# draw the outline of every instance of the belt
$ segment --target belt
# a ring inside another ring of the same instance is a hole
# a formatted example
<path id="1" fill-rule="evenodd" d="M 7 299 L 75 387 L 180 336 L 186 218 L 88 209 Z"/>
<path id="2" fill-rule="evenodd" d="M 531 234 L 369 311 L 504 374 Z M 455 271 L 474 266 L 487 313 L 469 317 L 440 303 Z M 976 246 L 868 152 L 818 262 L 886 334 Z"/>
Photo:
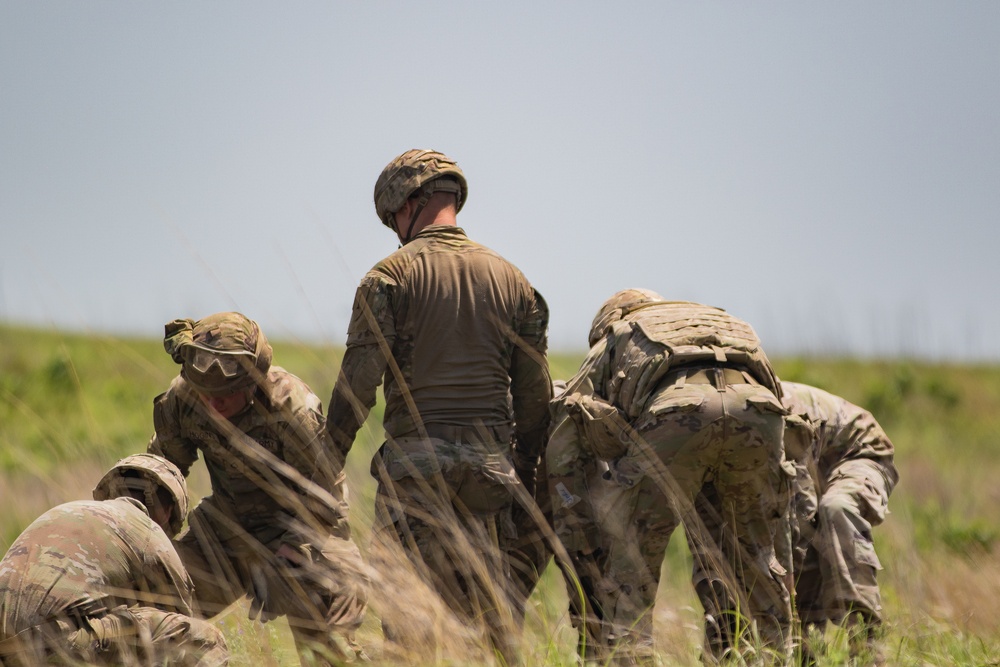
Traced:
<path id="1" fill-rule="evenodd" d="M 425 424 L 425 430 L 428 437 L 458 443 L 509 442 L 511 437 L 511 429 L 509 425 L 473 426 L 464 426 L 436 423 Z M 411 437 L 419 437 L 419 432 L 416 428 L 405 433 L 394 434 L 394 438 Z"/>
<path id="2" fill-rule="evenodd" d="M 741 368 L 721 366 L 695 366 L 693 367 L 682 367 L 668 373 L 664 379 L 664 383 L 676 387 L 684 386 L 686 384 L 711 384 L 719 390 L 729 385 L 744 384 L 759 385 L 760 383 L 749 373 Z"/>

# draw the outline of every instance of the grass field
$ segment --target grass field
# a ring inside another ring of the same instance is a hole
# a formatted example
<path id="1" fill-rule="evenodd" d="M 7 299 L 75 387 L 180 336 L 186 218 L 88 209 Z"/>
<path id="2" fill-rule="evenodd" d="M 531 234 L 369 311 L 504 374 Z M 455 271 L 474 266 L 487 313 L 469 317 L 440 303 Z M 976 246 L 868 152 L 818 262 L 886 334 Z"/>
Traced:
<path id="1" fill-rule="evenodd" d="M 901 481 L 890 502 L 891 515 L 874 537 L 885 569 L 881 576 L 888 625 L 887 654 L 891 665 L 1000 665 L 1000 559 L 996 555 L 1000 518 L 1000 366 L 939 365 L 905 361 L 867 361 L 791 358 L 774 360 L 781 378 L 815 384 L 872 410 L 894 442 Z M 57 503 L 88 497 L 98 477 L 122 455 L 143 451 L 152 432 L 151 404 L 178 371 L 157 340 L 129 339 L 0 326 L 0 494 L 5 510 L 0 516 L 0 548 L 4 549 L 38 515 Z M 676 535 L 669 550 L 656 611 L 657 639 L 665 665 L 698 665 L 699 611 L 688 583 L 688 563 L 682 538 Z M 550 567 L 531 602 L 525 636 L 525 652 L 528 664 L 573 665 L 572 633 L 565 617 L 565 594 L 555 570 Z M 237 605 L 219 620 L 232 647 L 235 665 L 297 665 L 286 624 L 281 620 L 265 626 L 249 623 Z M 347 463 L 355 537 L 364 550 L 372 515 L 373 482 L 368 473 L 368 459 L 381 441 L 379 407 L 361 432 Z M 303 378 L 326 403 L 335 380 L 340 354 L 339 349 L 274 340 L 275 362 Z M 375 608 L 359 637 L 379 662 L 381 639 Z M 555 354 L 551 359 L 553 378 L 567 378 L 573 373 L 583 354 Z M 844 664 L 844 638 L 828 631 L 829 652 L 820 664 Z M 208 492 L 207 476 L 198 464 L 190 481 L 194 496 Z M 463 664 L 462 655 L 442 654 L 441 664 Z"/>

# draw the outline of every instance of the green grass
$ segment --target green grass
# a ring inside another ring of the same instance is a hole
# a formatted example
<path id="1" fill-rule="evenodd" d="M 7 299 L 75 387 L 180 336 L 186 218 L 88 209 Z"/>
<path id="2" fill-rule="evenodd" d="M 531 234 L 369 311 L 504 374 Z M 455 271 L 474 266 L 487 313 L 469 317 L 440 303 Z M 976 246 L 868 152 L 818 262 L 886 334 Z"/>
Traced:
<path id="1" fill-rule="evenodd" d="M 890 502 L 891 515 L 874 536 L 885 569 L 881 575 L 888 628 L 886 651 L 892 665 L 995 665 L 1000 655 L 1000 559 L 996 558 L 1000 527 L 1000 379 L 1000 367 L 909 362 L 790 358 L 774 360 L 781 378 L 813 384 L 871 409 L 896 444 L 901 481 Z M 156 340 L 94 336 L 0 325 L 0 493 L 6 508 L 0 516 L 0 548 L 5 549 L 30 521 L 56 503 L 87 497 L 102 472 L 121 456 L 144 450 L 152 431 L 151 402 L 179 371 Z M 688 583 L 689 559 L 679 534 L 669 548 L 654 619 L 664 665 L 696 665 L 700 634 L 700 611 Z M 525 653 L 529 664 L 572 665 L 573 635 L 566 618 L 566 599 L 561 578 L 549 567 L 531 604 L 526 625 Z M 234 664 L 297 665 L 283 620 L 264 627 L 248 622 L 238 606 L 220 621 L 234 651 Z M 381 441 L 379 406 L 362 430 L 348 460 L 353 525 L 359 545 L 365 550 L 371 519 L 374 484 L 368 473 L 368 460 Z M 306 380 L 326 404 L 338 371 L 341 349 L 274 340 L 275 362 Z M 552 355 L 553 378 L 568 379 L 582 358 L 583 353 Z M 844 664 L 844 640 L 831 628 L 824 637 L 830 649 L 820 665 Z M 374 608 L 359 637 L 377 657 L 382 640 Z M 207 475 L 197 465 L 189 483 L 195 497 L 208 492 Z"/>

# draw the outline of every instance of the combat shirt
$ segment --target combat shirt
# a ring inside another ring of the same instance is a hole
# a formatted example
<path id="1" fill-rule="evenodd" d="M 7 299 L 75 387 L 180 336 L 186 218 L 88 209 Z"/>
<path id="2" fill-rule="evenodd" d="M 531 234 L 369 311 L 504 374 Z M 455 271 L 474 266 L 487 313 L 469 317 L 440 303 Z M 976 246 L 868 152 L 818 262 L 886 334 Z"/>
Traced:
<path id="1" fill-rule="evenodd" d="M 510 426 L 515 421 L 518 445 L 527 458 L 537 459 L 544 445 L 551 387 L 546 358 L 548 313 L 546 303 L 519 270 L 495 252 L 470 240 L 460 227 L 432 224 L 368 272 L 357 289 L 344 359 L 328 410 L 328 429 L 339 454 L 345 457 L 359 428 L 376 402 L 376 391 L 384 377 L 385 410 L 383 424 L 389 436 L 419 435 L 420 423 L 478 427 Z"/>
<path id="2" fill-rule="evenodd" d="M 294 527 L 308 521 L 312 528 L 343 535 L 347 529 L 347 510 L 342 491 L 343 473 L 332 459 L 320 400 L 302 380 L 278 366 L 271 366 L 263 389 L 258 389 L 250 406 L 230 421 L 211 412 L 184 378 L 177 376 L 167 391 L 154 399 L 154 435 L 148 449 L 167 458 L 186 476 L 201 452 L 211 479 L 213 503 L 230 519 L 265 544 L 287 543 L 291 546 L 317 542 L 315 535 L 302 534 Z M 216 529 L 226 534 L 224 522 L 217 522 Z"/>
<path id="3" fill-rule="evenodd" d="M 150 517 L 141 503 L 130 497 L 103 501 L 79 501 L 62 504 L 41 515 L 17 538 L 0 563 L 0 640 L 27 629 L 53 619 L 98 616 L 119 605 L 151 607 L 191 616 L 193 586 L 169 538 Z"/>
<path id="4" fill-rule="evenodd" d="M 889 438 L 870 412 L 838 396 L 808 385 L 786 381 L 781 383 L 784 395 L 783 404 L 791 414 L 785 436 L 786 455 L 797 467 L 795 496 L 796 514 L 799 520 L 811 518 L 827 485 L 841 475 L 860 479 L 874 479 L 878 485 L 879 506 L 870 508 L 878 521 L 885 517 L 885 504 L 899 478 L 894 465 L 894 448 Z"/>

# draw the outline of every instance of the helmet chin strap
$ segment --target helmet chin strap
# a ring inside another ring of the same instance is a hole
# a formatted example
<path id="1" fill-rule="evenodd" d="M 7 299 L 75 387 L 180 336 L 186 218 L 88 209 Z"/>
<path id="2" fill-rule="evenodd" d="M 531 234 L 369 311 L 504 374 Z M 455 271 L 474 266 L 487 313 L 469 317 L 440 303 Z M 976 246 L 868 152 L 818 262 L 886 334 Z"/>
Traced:
<path id="1" fill-rule="evenodd" d="M 395 213 L 391 217 L 393 224 L 393 230 L 401 240 L 401 245 L 405 245 L 411 241 L 414 234 L 415 223 L 428 202 L 434 191 L 425 189 L 422 193 L 410 217 L 410 223 L 405 236 L 400 235 L 398 227 L 395 223 Z"/>

